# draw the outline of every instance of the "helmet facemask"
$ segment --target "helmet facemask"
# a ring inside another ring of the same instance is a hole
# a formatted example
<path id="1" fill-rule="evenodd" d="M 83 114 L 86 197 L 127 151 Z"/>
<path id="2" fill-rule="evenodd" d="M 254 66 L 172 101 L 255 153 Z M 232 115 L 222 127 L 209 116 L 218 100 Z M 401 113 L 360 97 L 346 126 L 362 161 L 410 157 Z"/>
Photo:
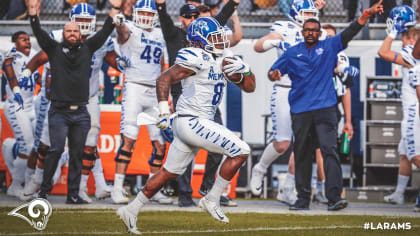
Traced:
<path id="1" fill-rule="evenodd" d="M 227 35 L 224 29 L 223 28 L 216 31 L 209 33 L 207 39 L 204 39 L 207 41 L 207 45 L 205 45 L 204 49 L 208 52 L 213 53 L 217 55 L 219 55 L 223 54 L 225 48 L 229 48 L 230 46 L 230 42 L 227 37 Z"/>
<path id="2" fill-rule="evenodd" d="M 73 15 L 71 19 L 72 22 L 74 22 L 79 25 L 80 31 L 83 37 L 84 36 L 89 35 L 95 32 L 96 18 L 95 16 L 92 16 L 88 14 L 81 14 L 79 15 Z"/>
<path id="3" fill-rule="evenodd" d="M 134 20 L 135 25 L 143 29 L 150 29 L 156 26 L 156 25 L 158 21 L 158 17 L 157 12 L 151 9 L 134 8 L 133 12 Z M 153 13 L 153 16 L 149 16 L 141 14 L 143 12 Z"/>

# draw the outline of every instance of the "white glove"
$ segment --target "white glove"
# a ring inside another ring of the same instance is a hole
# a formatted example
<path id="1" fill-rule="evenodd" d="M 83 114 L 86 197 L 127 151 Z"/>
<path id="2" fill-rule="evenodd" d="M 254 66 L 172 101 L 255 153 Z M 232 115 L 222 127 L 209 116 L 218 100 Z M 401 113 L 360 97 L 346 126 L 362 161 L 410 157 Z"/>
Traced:
<path id="1" fill-rule="evenodd" d="M 126 68 L 131 67 L 131 61 L 128 57 L 124 56 L 120 56 L 122 57 L 117 57 L 116 60 L 118 69 L 120 72 L 124 72 Z"/>
<path id="2" fill-rule="evenodd" d="M 387 26 L 386 32 L 389 38 L 390 36 L 393 40 L 394 39 L 397 37 L 398 33 L 398 31 L 394 24 L 392 20 L 388 19 L 386 22 Z"/>
<path id="3" fill-rule="evenodd" d="M 115 26 L 121 26 L 123 25 L 125 20 L 125 16 L 123 14 L 119 13 L 120 14 L 116 14 L 113 18 L 113 22 L 117 25 Z"/>
<path id="4" fill-rule="evenodd" d="M 226 58 L 224 59 L 232 64 L 227 64 L 223 67 L 223 71 L 229 75 L 230 76 L 237 73 L 244 74 L 250 72 L 250 68 L 248 64 L 243 61 L 242 60 L 241 58 L 236 56 L 237 57 L 231 58 Z"/>
<path id="5" fill-rule="evenodd" d="M 160 113 L 159 115 L 158 122 L 156 125 L 159 129 L 163 129 L 163 130 L 167 129 L 170 125 L 170 112 L 169 108 L 168 101 L 162 101 L 160 102 L 159 103 L 159 109 Z"/>

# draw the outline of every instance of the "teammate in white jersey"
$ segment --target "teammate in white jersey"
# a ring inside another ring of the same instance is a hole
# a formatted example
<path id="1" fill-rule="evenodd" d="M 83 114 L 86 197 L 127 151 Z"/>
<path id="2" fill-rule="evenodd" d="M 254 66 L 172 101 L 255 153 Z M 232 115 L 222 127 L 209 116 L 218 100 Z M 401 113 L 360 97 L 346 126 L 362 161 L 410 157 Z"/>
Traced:
<path id="1" fill-rule="evenodd" d="M 121 25 L 117 25 L 117 40 L 120 45 L 121 54 L 132 60 L 132 66 L 125 71 L 125 80 L 123 88 L 122 113 L 120 128 L 121 138 L 122 142 L 115 160 L 116 164 L 114 187 L 111 193 L 111 197 L 114 203 L 128 203 L 128 199 L 123 188 L 123 184 L 127 167 L 130 161 L 138 135 L 139 129 L 140 128 L 137 124 L 137 114 L 144 112 L 154 117 L 158 117 L 158 106 L 156 96 L 156 80 L 161 73 L 165 69 L 164 60 L 164 52 L 166 49 L 165 41 L 161 30 L 155 27 L 158 22 L 158 16 L 156 4 L 154 0 L 138 0 L 133 7 L 133 21 L 123 21 L 123 14 L 118 16 Z M 153 125 L 147 126 L 153 147 L 153 152 L 149 160 L 150 170 L 149 178 L 161 168 L 165 153 L 165 141 L 157 127 Z M 159 191 L 153 199 L 162 204 L 168 204 L 172 203 L 172 199 L 168 198 Z"/>
<path id="2" fill-rule="evenodd" d="M 267 169 L 276 158 L 288 151 L 293 135 L 291 124 L 290 108 L 288 101 L 288 96 L 291 86 L 291 82 L 288 76 L 284 76 L 280 81 L 274 81 L 270 107 L 273 126 L 273 140 L 265 149 L 258 163 L 253 167 L 250 184 L 253 195 L 260 195 L 262 191 L 262 181 Z M 288 48 L 304 41 L 301 31 L 304 21 L 310 18 L 318 18 L 318 10 L 324 6 L 325 2 L 315 4 L 313 0 L 295 0 L 292 4 L 290 11 L 290 21 L 275 21 L 271 27 L 271 32 L 258 40 L 254 46 L 255 52 L 264 52 L 274 47 L 277 47 L 279 57 Z M 297 198 L 294 192 L 295 185 L 294 170 L 294 156 L 292 151 L 289 161 L 288 173 L 285 181 L 279 189 L 277 199 L 290 205 L 293 205 Z M 325 30 L 322 30 L 322 34 L 319 40 L 324 40 L 327 36 Z M 323 170 L 317 172 L 323 173 Z M 318 165 L 319 169 L 322 166 Z"/>
<path id="3" fill-rule="evenodd" d="M 35 86 L 35 81 L 39 75 L 36 73 L 29 77 L 23 76 L 22 72 L 24 69 L 26 64 L 35 53 L 31 48 L 29 36 L 26 32 L 18 31 L 12 35 L 12 40 L 15 44 L 16 50 L 16 57 L 13 62 L 13 66 L 20 89 L 20 94 L 22 95 L 23 103 L 22 105 L 14 100 L 15 94 L 9 83 L 6 86 L 7 100 L 5 103 L 5 115 L 12 129 L 15 138 L 18 143 L 18 156 L 13 163 L 13 168 L 8 168 L 11 170 L 13 181 L 8 191 L 9 195 L 20 196 L 23 182 L 28 182 L 30 176 L 33 172 L 27 171 L 26 167 L 33 143 L 35 119 L 35 113 L 33 103 L 33 97 Z M 13 80 L 15 78 L 8 78 Z M 17 87 L 12 88 L 16 90 Z"/>
<path id="4" fill-rule="evenodd" d="M 245 161 L 250 152 L 249 146 L 232 132 L 225 127 L 220 125 L 213 121 L 214 114 L 222 98 L 227 81 L 223 73 L 231 74 L 242 73 L 243 79 L 235 84 L 246 92 L 253 92 L 255 88 L 255 79 L 248 65 L 238 57 L 227 59 L 231 63 L 224 66 L 222 71 L 222 64 L 224 48 L 229 46 L 223 27 L 214 18 L 202 17 L 192 22 L 187 31 L 187 40 L 191 43 L 191 47 L 180 49 L 174 65 L 157 79 L 157 92 L 159 103 L 160 118 L 157 126 L 162 129 L 167 129 L 171 123 L 175 138 L 170 147 L 166 162 L 163 167 L 151 178 L 147 182 L 143 189 L 129 205 L 119 208 L 117 212 L 131 233 L 140 233 L 136 226 L 137 216 L 141 208 L 163 185 L 166 181 L 175 178 L 183 173 L 194 158 L 198 150 L 202 148 L 212 152 L 224 154 L 228 156 L 221 166 L 214 185 L 207 195 L 200 200 L 199 206 L 220 222 L 228 223 L 229 219 L 225 215 L 219 205 L 219 198 L 239 168 Z M 183 92 L 178 101 L 176 109 L 177 117 L 171 122 L 169 116 L 170 115 L 168 101 L 169 91 L 171 83 L 182 81 Z"/>
<path id="5" fill-rule="evenodd" d="M 90 96 L 87 108 L 91 118 L 91 126 L 86 141 L 84 153 L 82 159 L 83 163 L 81 180 L 79 190 L 79 196 L 89 203 L 92 201 L 87 194 L 87 181 L 91 169 L 95 179 L 96 189 L 95 195 L 99 200 L 110 196 L 110 190 L 105 181 L 103 173 L 103 169 L 97 151 L 97 144 L 100 128 L 100 111 L 98 94 L 99 90 L 99 75 L 104 59 L 111 66 L 121 71 L 130 66 L 130 62 L 127 58 L 118 56 L 114 49 L 114 44 L 110 36 L 102 47 L 95 51 L 91 63 L 91 73 L 89 82 Z M 70 20 L 77 23 L 81 29 L 82 41 L 90 37 L 95 33 L 95 29 L 96 17 L 94 8 L 88 4 L 84 3 L 80 3 L 72 7 L 69 16 Z M 43 127 L 48 127 L 48 119 L 45 119 L 42 129 L 41 141 L 38 149 L 39 153 L 39 158 L 37 175 L 32 179 L 34 183 L 24 190 L 24 198 L 29 198 L 40 186 L 43 172 L 42 163 L 50 144 L 48 129 Z M 33 63 L 30 62 L 29 72 L 46 62 L 48 58 L 44 52 L 36 56 Z M 57 30 L 50 33 L 50 36 L 61 43 L 63 32 L 62 30 Z M 60 163 L 65 163 L 61 158 Z M 66 156 L 63 152 L 62 158 Z M 50 64 L 46 64 L 47 69 Z"/>
<path id="6" fill-rule="evenodd" d="M 401 97 L 402 101 L 403 119 L 401 123 L 401 139 L 398 148 L 400 159 L 397 184 L 396 190 L 390 195 L 384 197 L 384 201 L 395 204 L 404 204 L 404 193 L 411 175 L 412 165 L 413 164 L 420 168 L 420 126 L 419 107 L 420 91 L 418 78 L 420 78 L 416 70 L 420 64 L 420 60 L 413 57 L 412 53 L 414 44 L 420 37 L 420 29 L 414 27 L 416 24 L 416 16 L 415 11 L 410 7 L 403 4 L 392 9 L 387 20 L 387 36 L 378 52 L 379 56 L 385 60 L 402 66 L 402 92 Z M 391 45 L 396 36 L 402 32 L 402 39 L 403 47 L 401 51 L 397 52 L 391 50 Z"/>

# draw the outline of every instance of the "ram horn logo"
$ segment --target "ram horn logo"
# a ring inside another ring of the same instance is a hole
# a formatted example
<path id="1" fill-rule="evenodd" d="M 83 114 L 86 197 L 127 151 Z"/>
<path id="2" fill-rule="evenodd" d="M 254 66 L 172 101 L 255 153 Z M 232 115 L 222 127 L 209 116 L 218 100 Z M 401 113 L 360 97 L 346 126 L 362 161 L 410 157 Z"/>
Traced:
<path id="1" fill-rule="evenodd" d="M 45 199 L 37 198 L 28 203 L 22 205 L 17 207 L 8 213 L 8 215 L 18 217 L 24 220 L 30 224 L 31 226 L 40 231 L 45 229 L 52 212 L 52 207 L 50 203 L 46 200 Z M 16 213 L 21 209 L 26 207 L 28 207 L 27 211 L 31 219 L 19 213 Z M 42 207 L 42 210 L 38 209 Z"/>

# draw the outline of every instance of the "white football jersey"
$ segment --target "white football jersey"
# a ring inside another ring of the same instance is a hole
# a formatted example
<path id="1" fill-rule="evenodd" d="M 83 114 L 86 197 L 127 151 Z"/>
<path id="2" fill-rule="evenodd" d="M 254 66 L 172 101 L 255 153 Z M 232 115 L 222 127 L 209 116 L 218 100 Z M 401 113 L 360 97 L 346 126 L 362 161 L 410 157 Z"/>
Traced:
<path id="1" fill-rule="evenodd" d="M 178 114 L 186 114 L 208 119 L 213 120 L 217 108 L 223 96 L 224 88 L 227 82 L 222 72 L 222 63 L 223 57 L 232 55 L 232 51 L 226 50 L 225 51 L 224 55 L 216 58 L 211 54 L 200 48 L 189 47 L 179 50 L 174 64 L 176 64 L 191 70 L 195 72 L 195 74 L 181 81 L 183 90 L 181 95 L 177 103 L 176 110 Z"/>
<path id="2" fill-rule="evenodd" d="M 277 21 L 272 24 L 270 31 L 273 32 L 273 31 L 278 33 L 283 37 L 284 41 L 288 43 L 292 46 L 296 45 L 305 41 L 304 40 L 302 33 L 301 34 L 302 27 L 290 21 Z M 275 84 L 287 85 L 291 86 L 291 82 L 287 74 L 284 77 L 283 75 L 280 81 L 275 81 Z M 320 40 L 325 40 L 327 37 L 327 32 L 323 29 L 321 29 L 322 33 L 322 34 L 319 39 Z M 278 57 L 279 57 L 283 54 L 283 50 L 277 48 Z"/>
<path id="3" fill-rule="evenodd" d="M 89 92 L 89 96 L 91 97 L 97 94 L 99 90 L 100 82 L 99 80 L 100 76 L 100 72 L 103 62 L 104 58 L 108 52 L 114 51 L 114 43 L 111 37 L 108 37 L 103 46 L 96 50 L 92 57 L 90 75 Z M 62 34 L 63 30 L 55 30 L 50 33 L 51 38 L 52 38 L 59 42 L 62 42 L 63 38 L 62 39 Z M 94 33 L 90 35 L 89 34 L 88 38 L 94 35 L 96 33 Z"/>
<path id="4" fill-rule="evenodd" d="M 344 84 L 347 79 L 348 75 L 348 73 L 347 71 L 342 73 L 336 74 L 334 74 L 333 78 L 335 87 L 337 94 L 338 97 L 340 97 L 346 94 L 346 85 Z M 338 62 L 339 62 L 347 67 L 349 67 L 350 66 L 349 59 L 345 53 L 341 52 L 337 55 Z"/>
<path id="5" fill-rule="evenodd" d="M 36 71 L 28 78 L 24 78 L 22 75 L 23 70 L 25 69 L 26 65 L 30 60 L 38 51 L 31 49 L 29 56 L 26 55 L 16 50 L 16 56 L 13 62 L 13 68 L 20 87 L 21 93 L 24 103 L 24 109 L 33 107 L 33 99 L 36 82 L 40 74 Z M 14 94 L 11 89 L 8 82 L 6 88 L 7 95 L 7 99 L 12 103 L 14 99 Z"/>
<path id="6" fill-rule="evenodd" d="M 2 67 L 5 60 L 11 58 L 15 58 L 16 56 L 16 49 L 14 44 L 8 41 L 2 40 L 0 42 L 0 67 Z"/>
<path id="7" fill-rule="evenodd" d="M 166 50 L 166 46 L 161 29 L 159 28 L 152 28 L 151 33 L 136 26 L 130 21 L 126 21 L 125 23 L 130 30 L 130 35 L 128 40 L 124 44 L 120 45 L 120 50 L 122 55 L 128 57 L 131 61 L 131 66 L 125 70 L 126 80 L 128 82 L 132 82 L 149 85 L 156 86 L 156 80 L 161 73 L 161 60 L 165 50 Z"/>
<path id="8" fill-rule="evenodd" d="M 408 108 L 409 106 L 418 102 L 416 91 L 416 86 L 420 86 L 420 80 L 419 82 L 420 75 L 420 71 L 418 67 L 420 64 L 420 59 L 415 59 L 412 55 L 413 45 L 410 45 L 403 47 L 401 51 L 399 52 L 402 56 L 405 61 L 414 67 L 411 70 L 406 67 L 402 67 L 402 96 L 401 94 L 403 108 Z"/>

